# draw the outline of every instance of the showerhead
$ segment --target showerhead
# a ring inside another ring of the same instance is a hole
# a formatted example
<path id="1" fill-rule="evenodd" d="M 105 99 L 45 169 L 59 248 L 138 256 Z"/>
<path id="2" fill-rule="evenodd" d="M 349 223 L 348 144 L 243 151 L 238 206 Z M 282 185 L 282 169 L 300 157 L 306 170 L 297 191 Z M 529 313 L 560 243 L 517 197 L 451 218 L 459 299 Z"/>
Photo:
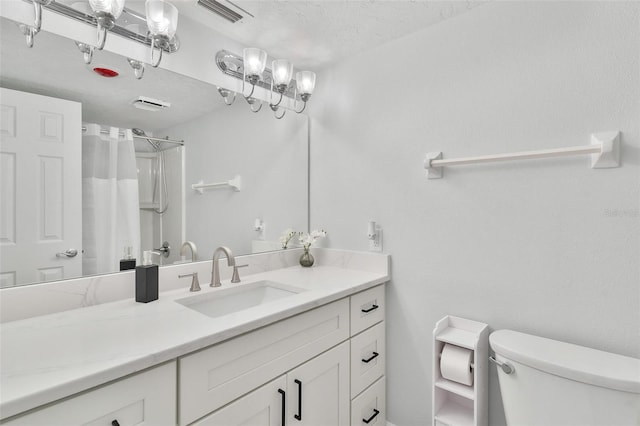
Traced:
<path id="1" fill-rule="evenodd" d="M 139 128 L 132 128 L 132 133 L 137 136 L 140 137 L 145 138 L 150 136 L 146 135 L 145 131 Z M 154 142 L 149 139 L 146 139 L 149 144 L 153 147 L 156 152 L 160 151 L 160 147 L 159 144 Z"/>

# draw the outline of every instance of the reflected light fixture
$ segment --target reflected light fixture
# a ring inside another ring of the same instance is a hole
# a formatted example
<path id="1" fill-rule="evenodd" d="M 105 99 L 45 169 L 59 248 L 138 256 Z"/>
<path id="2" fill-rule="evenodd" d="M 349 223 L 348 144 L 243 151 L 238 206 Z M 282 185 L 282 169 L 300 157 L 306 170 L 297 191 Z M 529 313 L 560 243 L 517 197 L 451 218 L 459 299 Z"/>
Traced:
<path id="1" fill-rule="evenodd" d="M 88 45 L 88 44 L 77 41 L 75 41 L 76 44 L 81 53 L 83 53 L 83 56 L 85 64 L 90 64 L 92 60 L 94 51 L 94 46 Z"/>
<path id="2" fill-rule="evenodd" d="M 127 60 L 129 64 L 134 71 L 134 75 L 135 75 L 137 79 L 141 79 L 143 77 L 145 68 L 144 69 L 144 65 L 145 64 L 140 61 L 134 60 L 136 59 L 127 58 Z"/>
<path id="3" fill-rule="evenodd" d="M 314 90 L 315 86 L 316 78 L 316 74 L 311 71 L 301 71 L 296 73 L 296 83 L 297 93 L 304 104 L 301 110 L 296 110 L 295 113 L 300 113 L 304 111 L 306 107 L 307 102 L 310 98 Z"/>
<path id="4" fill-rule="evenodd" d="M 243 81 L 242 92 L 245 99 L 250 105 L 251 111 L 256 112 L 260 111 L 263 103 L 252 97 L 256 85 L 262 78 L 263 73 L 266 67 L 267 53 L 263 50 L 256 48 L 243 48 Z M 245 84 L 246 80 L 250 83 L 252 87 L 249 95 L 244 96 L 245 90 Z M 257 101 L 258 108 L 255 107 Z"/>
<path id="5" fill-rule="evenodd" d="M 99 50 L 103 50 L 106 40 L 107 31 L 113 28 L 117 19 L 122 13 L 124 6 L 124 0 L 89 0 L 89 3 L 96 19 L 97 23 L 97 43 L 95 47 Z"/>
<path id="6" fill-rule="evenodd" d="M 284 115 L 286 111 L 283 110 L 282 114 L 278 116 L 278 110 L 283 98 L 283 96 L 289 85 L 293 77 L 293 65 L 290 61 L 283 59 L 279 59 L 272 62 L 272 69 L 271 90 L 270 94 L 271 100 L 269 105 L 277 119 L 281 119 Z M 273 104 L 274 91 L 280 95 L 277 103 Z"/>
<path id="7" fill-rule="evenodd" d="M 161 61 L 163 50 L 168 50 L 177 30 L 178 18 L 178 11 L 176 7 L 170 3 L 163 0 L 147 0 L 145 5 L 147 25 L 152 39 L 151 48 L 151 66 L 158 67 Z M 157 49 L 159 52 L 157 58 L 154 58 L 154 53 Z"/>
<path id="8" fill-rule="evenodd" d="M 297 113 L 302 113 L 315 88 L 316 80 L 316 74 L 311 71 L 300 71 L 295 74 L 297 79 L 293 80 L 294 70 L 293 64 L 289 60 L 283 59 L 272 60 L 272 69 L 266 68 L 267 52 L 257 48 L 244 48 L 242 58 L 230 52 L 222 50 L 217 53 L 215 58 L 218 68 L 225 74 L 242 80 L 242 92 L 243 96 L 250 106 L 253 112 L 259 112 L 263 103 L 253 96 L 256 85 L 269 91 L 269 105 L 277 119 L 283 118 L 287 109 L 292 109 Z M 231 105 L 235 102 L 236 93 L 220 86 L 217 90 L 223 98 L 226 105 Z M 251 84 L 250 94 L 245 95 L 245 83 Z M 289 100 L 288 105 L 282 102 L 286 96 Z M 296 107 L 300 100 L 303 104 L 301 108 Z"/>

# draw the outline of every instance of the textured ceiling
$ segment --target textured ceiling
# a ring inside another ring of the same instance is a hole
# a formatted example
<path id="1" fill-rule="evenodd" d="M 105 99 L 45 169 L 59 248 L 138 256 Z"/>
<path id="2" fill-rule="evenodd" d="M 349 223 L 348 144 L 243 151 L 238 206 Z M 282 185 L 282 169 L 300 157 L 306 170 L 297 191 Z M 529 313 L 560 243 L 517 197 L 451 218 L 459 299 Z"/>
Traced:
<path id="1" fill-rule="evenodd" d="M 327 66 L 339 60 L 438 23 L 482 4 L 479 0 L 460 1 L 390 0 L 383 1 L 369 0 L 330 0 L 258 1 L 232 0 L 234 4 L 252 14 L 253 18 L 249 16 L 234 24 L 226 21 L 189 1 L 176 1 L 181 13 L 212 28 L 221 33 L 246 45 L 263 48 L 274 58 L 287 58 L 293 61 L 296 67 L 314 70 Z"/>
<path id="2" fill-rule="evenodd" d="M 215 87 L 168 71 L 147 66 L 144 78 L 137 81 L 125 58 L 104 51 L 96 52 L 92 66 L 106 66 L 120 71 L 120 76 L 113 79 L 100 78 L 85 64 L 73 41 L 44 32 L 38 33 L 33 49 L 27 49 L 23 36 L 12 22 L 2 18 L 0 25 L 0 85 L 7 87 L 82 102 L 84 121 L 123 127 L 138 127 L 150 131 L 168 128 L 207 113 L 218 107 L 224 107 Z M 174 0 L 182 15 L 206 25 L 216 31 L 245 45 L 263 48 L 274 58 L 287 58 L 293 61 L 297 69 L 310 69 L 316 71 L 340 60 L 450 18 L 479 5 L 482 1 L 407 1 L 399 0 L 377 1 L 316 0 L 312 1 L 254 1 L 234 0 L 234 3 L 252 14 L 238 23 L 231 24 L 196 4 L 197 0 Z M 133 108 L 130 102 L 141 95 L 170 102 L 171 108 L 158 112 L 143 111 Z M 144 13 L 144 0 L 127 0 L 127 7 Z M 183 25 L 189 25 L 189 19 L 182 19 Z M 59 0 L 68 3 L 73 0 Z"/>

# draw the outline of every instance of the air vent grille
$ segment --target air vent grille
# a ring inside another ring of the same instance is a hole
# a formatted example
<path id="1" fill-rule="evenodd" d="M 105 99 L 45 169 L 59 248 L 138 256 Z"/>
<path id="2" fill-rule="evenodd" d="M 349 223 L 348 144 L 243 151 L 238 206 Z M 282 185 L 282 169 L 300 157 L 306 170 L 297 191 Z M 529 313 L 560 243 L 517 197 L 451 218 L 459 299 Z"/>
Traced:
<path id="1" fill-rule="evenodd" d="M 210 11 L 218 15 L 232 23 L 234 23 L 244 18 L 242 15 L 226 6 L 215 0 L 198 0 L 198 4 L 204 7 Z"/>
<path id="2" fill-rule="evenodd" d="M 132 105 L 137 108 L 149 111 L 159 111 L 166 108 L 169 108 L 171 104 L 168 102 L 147 97 L 143 96 L 140 96 L 132 102 Z"/>

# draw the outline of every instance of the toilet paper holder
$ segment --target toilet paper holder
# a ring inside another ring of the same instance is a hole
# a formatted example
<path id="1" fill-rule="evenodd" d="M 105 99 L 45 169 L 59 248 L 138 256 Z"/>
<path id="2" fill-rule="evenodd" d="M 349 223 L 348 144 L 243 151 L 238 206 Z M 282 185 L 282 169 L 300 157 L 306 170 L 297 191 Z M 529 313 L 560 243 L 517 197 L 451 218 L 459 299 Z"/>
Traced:
<path id="1" fill-rule="evenodd" d="M 432 424 L 439 425 L 450 425 L 459 424 L 459 419 L 465 418 L 465 424 L 471 426 L 488 426 L 488 397 L 489 393 L 488 380 L 488 373 L 489 355 L 488 346 L 489 324 L 450 315 L 446 315 L 436 323 L 433 332 L 432 373 Z M 464 355 L 459 351 L 448 351 L 443 354 L 446 345 L 454 346 L 471 352 L 471 357 Z M 442 373 L 442 360 L 446 355 L 449 360 L 447 367 L 446 378 Z M 458 377 L 468 378 L 470 372 L 472 379 L 470 384 L 464 383 L 468 380 L 457 380 Z M 457 364 L 457 372 L 452 367 Z M 464 375 L 465 364 L 468 370 Z M 464 400 L 464 404 L 458 403 Z"/>

